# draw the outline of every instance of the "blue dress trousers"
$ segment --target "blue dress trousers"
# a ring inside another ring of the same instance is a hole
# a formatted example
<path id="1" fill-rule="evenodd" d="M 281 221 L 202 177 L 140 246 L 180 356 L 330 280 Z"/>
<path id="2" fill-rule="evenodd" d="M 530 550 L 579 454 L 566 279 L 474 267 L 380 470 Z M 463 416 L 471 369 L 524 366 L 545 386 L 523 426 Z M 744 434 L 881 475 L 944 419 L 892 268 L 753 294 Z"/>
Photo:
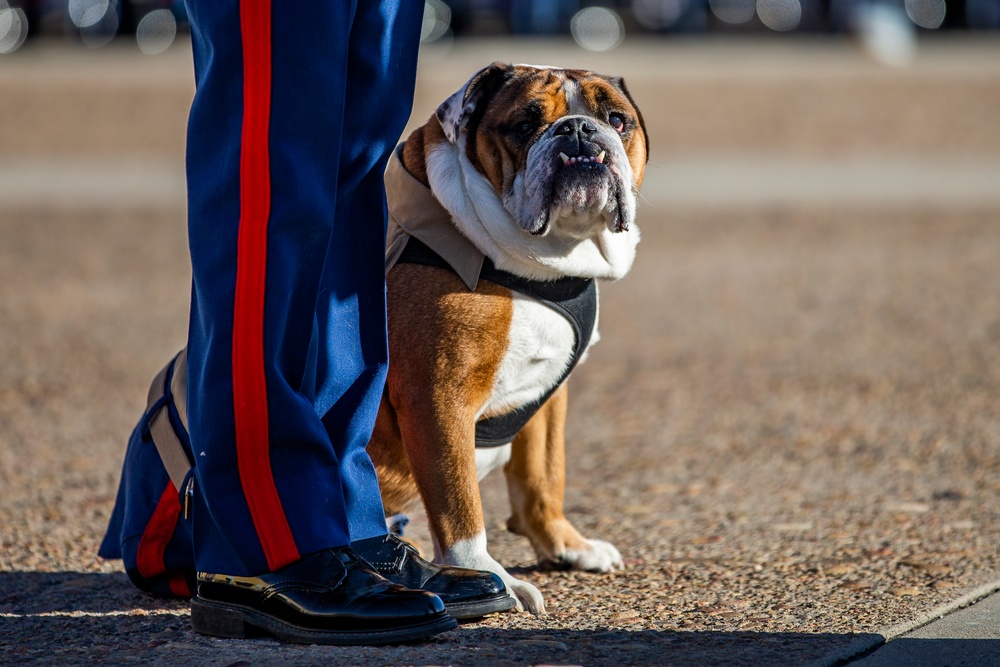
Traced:
<path id="1" fill-rule="evenodd" d="M 184 483 L 189 510 L 161 464 L 149 433 L 149 410 L 130 438 L 118 499 L 100 555 L 123 558 L 131 578 L 144 589 L 172 595 L 190 594 L 194 570 L 248 576 L 278 569 L 309 553 L 387 532 L 373 464 L 365 451 L 379 405 L 387 367 L 384 265 L 386 211 L 383 172 L 411 110 L 423 2 L 417 0 L 272 3 L 268 0 L 188 0 L 197 88 L 189 119 L 187 143 L 188 219 L 193 278 L 187 356 L 187 416 L 189 431 L 185 433 L 176 406 L 169 405 L 170 421 L 194 461 L 193 478 Z"/>

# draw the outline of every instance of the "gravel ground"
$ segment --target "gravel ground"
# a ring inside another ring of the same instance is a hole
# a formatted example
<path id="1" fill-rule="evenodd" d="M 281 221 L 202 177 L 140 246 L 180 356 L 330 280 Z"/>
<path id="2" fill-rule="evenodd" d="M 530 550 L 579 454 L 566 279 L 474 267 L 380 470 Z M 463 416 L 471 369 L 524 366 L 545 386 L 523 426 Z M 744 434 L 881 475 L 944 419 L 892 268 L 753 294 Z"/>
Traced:
<path id="1" fill-rule="evenodd" d="M 75 206 L 54 194 L 52 199 L 0 208 L 0 663 L 74 664 L 549 664 L 810 665 L 1000 577 L 1000 207 L 956 204 L 886 205 L 858 203 L 648 206 L 642 210 L 643 241 L 635 270 L 625 281 L 602 289 L 602 341 L 571 381 L 567 514 L 587 534 L 614 542 L 625 555 L 627 570 L 610 576 L 535 571 L 527 543 L 501 530 L 506 516 L 502 478 L 483 483 L 491 552 L 545 594 L 550 614 L 493 616 L 417 647 L 338 649 L 210 639 L 191 633 L 186 605 L 146 597 L 133 590 L 116 564 L 94 557 L 112 503 L 127 435 L 142 407 L 148 380 L 184 339 L 189 291 L 182 204 Z M 640 44 L 603 57 L 542 43 L 459 46 L 436 64 L 422 64 L 416 118 L 467 77 L 470 63 L 502 58 L 532 62 L 571 62 L 626 74 L 648 118 L 654 153 L 705 155 L 829 154 L 1000 157 L 1000 60 L 996 44 L 945 42 L 928 45 L 919 67 L 897 72 L 872 65 L 842 43 Z M 4 161 L 85 155 L 180 157 L 186 106 L 190 99 L 189 58 L 180 46 L 156 60 L 113 49 L 95 54 L 41 47 L 17 52 L 1 69 Z"/>

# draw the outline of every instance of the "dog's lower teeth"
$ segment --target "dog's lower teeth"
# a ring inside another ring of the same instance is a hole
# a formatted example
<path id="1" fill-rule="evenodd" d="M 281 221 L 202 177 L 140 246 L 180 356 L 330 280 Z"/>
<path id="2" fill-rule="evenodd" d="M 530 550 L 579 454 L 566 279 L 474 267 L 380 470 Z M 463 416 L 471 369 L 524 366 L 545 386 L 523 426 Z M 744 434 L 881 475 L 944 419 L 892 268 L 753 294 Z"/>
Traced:
<path id="1" fill-rule="evenodd" d="M 560 151 L 559 155 L 564 166 L 574 165 L 580 163 L 593 163 L 602 164 L 606 155 L 606 151 L 602 151 L 598 156 L 594 157 L 582 156 L 570 157 Z"/>

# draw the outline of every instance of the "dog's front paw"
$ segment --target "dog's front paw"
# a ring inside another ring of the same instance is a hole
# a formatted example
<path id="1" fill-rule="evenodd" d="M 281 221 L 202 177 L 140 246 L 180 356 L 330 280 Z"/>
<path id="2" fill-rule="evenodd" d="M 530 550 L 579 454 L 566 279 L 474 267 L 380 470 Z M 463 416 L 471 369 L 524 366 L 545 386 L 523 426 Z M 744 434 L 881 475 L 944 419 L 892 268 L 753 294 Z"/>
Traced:
<path id="1" fill-rule="evenodd" d="M 501 578 L 508 592 L 517 602 L 517 610 L 540 614 L 546 613 L 542 595 L 538 589 L 530 583 L 514 578 L 486 550 L 486 537 L 483 533 L 474 538 L 459 541 L 447 549 L 436 560 L 443 564 L 496 573 Z"/>
<path id="2" fill-rule="evenodd" d="M 569 548 L 548 558 L 540 560 L 539 567 L 558 570 L 579 570 L 604 573 L 613 572 L 624 568 L 623 559 L 615 546 L 605 541 L 585 539 L 582 548 L 573 549 Z"/>
<path id="3" fill-rule="evenodd" d="M 504 571 L 500 576 L 511 595 L 517 602 L 516 609 L 520 611 L 527 611 L 536 614 L 545 614 L 545 607 L 542 595 L 536 587 L 529 583 L 515 578 L 511 576 Z"/>

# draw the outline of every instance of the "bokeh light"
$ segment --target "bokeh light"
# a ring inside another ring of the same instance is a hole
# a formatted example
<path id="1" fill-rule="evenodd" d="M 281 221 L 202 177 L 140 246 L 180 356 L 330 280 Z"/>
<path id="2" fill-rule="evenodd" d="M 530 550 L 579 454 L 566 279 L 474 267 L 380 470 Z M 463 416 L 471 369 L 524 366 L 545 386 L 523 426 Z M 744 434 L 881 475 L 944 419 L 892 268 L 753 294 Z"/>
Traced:
<path id="1" fill-rule="evenodd" d="M 945 0 L 905 0 L 905 9 L 907 14 L 912 21 L 919 26 L 929 29 L 936 29 L 940 27 L 944 20 L 946 12 L 946 5 Z"/>
<path id="2" fill-rule="evenodd" d="M 22 46 L 28 34 L 28 20 L 24 11 L 18 7 L 10 7 L 7 0 L 0 0 L 0 54 L 10 54 Z"/>
<path id="3" fill-rule="evenodd" d="M 713 14 L 722 21 L 731 24 L 739 24 L 748 22 L 753 18 L 755 10 L 755 4 L 754 0 L 709 0 L 709 6 Z"/>
<path id="4" fill-rule="evenodd" d="M 71 22 L 77 27 L 82 42 L 89 48 L 99 48 L 109 43 L 117 33 L 119 26 L 119 18 L 116 0 L 69 0 L 67 6 L 67 12 Z"/>
<path id="5" fill-rule="evenodd" d="M 147 55 L 154 55 L 164 52 L 173 42 L 177 33 L 177 23 L 170 9 L 157 9 L 146 14 L 140 21 L 136 27 L 136 40 L 141 51 Z"/>
<path id="6" fill-rule="evenodd" d="M 649 30 L 660 30 L 669 28 L 675 25 L 683 14 L 690 7 L 690 0 L 634 0 L 632 7 L 633 14 L 637 22 L 643 27 Z"/>
<path id="7" fill-rule="evenodd" d="M 450 34 L 450 29 L 452 14 L 450 7 L 442 0 L 425 0 L 423 19 L 421 34 L 421 42 L 435 42 Z"/>
<path id="8" fill-rule="evenodd" d="M 573 16 L 570 23 L 571 34 L 578 45 L 587 50 L 600 52 L 610 50 L 620 45 L 624 39 L 624 22 L 616 12 L 606 7 L 594 6 L 582 9 Z"/>
<path id="9" fill-rule="evenodd" d="M 802 7 L 799 0 L 757 0 L 756 9 L 759 17 L 764 25 L 773 30 L 782 32 L 793 30 L 798 26 L 802 16 Z"/>
<path id="10" fill-rule="evenodd" d="M 67 11 L 70 19 L 75 26 L 79 29 L 89 28 L 98 24 L 112 8 L 112 3 L 108 0 L 69 0 L 67 7 Z"/>
<path id="11" fill-rule="evenodd" d="M 910 64 L 916 56 L 917 47 L 916 30 L 912 22 L 901 8 L 881 2 L 859 6 L 854 16 L 854 22 L 859 41 L 866 52 L 880 63 L 891 66 L 902 66 Z"/>

